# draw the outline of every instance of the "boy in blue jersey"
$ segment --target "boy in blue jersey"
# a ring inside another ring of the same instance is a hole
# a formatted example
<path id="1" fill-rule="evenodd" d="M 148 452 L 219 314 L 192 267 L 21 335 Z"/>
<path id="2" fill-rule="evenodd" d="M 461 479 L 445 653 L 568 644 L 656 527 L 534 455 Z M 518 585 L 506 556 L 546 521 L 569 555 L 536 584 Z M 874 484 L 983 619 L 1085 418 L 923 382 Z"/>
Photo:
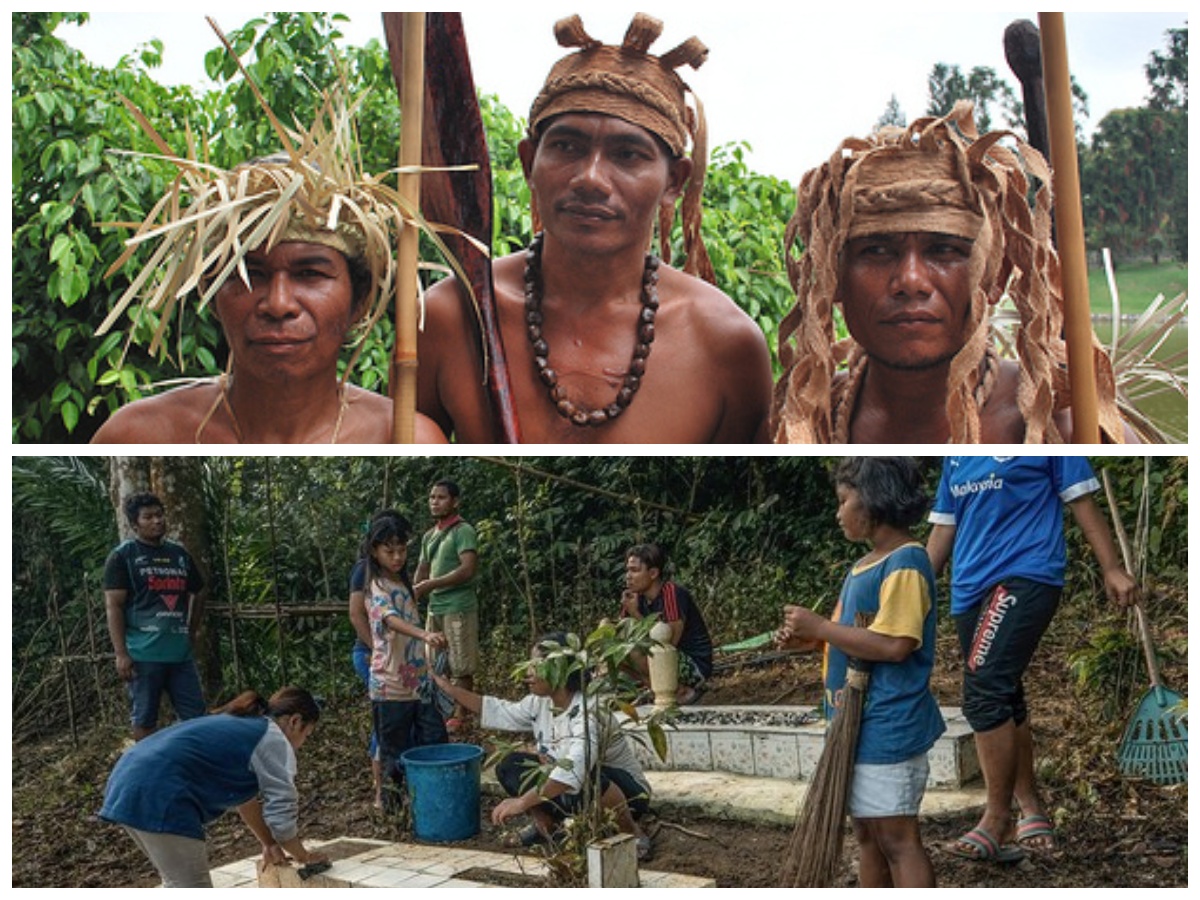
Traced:
<path id="1" fill-rule="evenodd" d="M 785 606 L 784 623 L 775 636 L 778 647 L 805 650 L 825 646 L 825 702 L 829 717 L 841 703 L 851 657 L 871 665 L 848 804 L 860 850 L 859 877 L 861 887 L 935 887 L 935 873 L 921 840 L 918 815 L 929 773 L 928 752 L 946 727 L 929 685 L 936 643 L 936 602 L 934 572 L 924 548 L 912 536 L 910 528 L 921 520 L 927 506 L 919 467 L 911 458 L 857 458 L 844 459 L 837 469 L 838 522 L 849 540 L 868 542 L 872 548 L 848 573 L 831 620 L 801 606 Z M 872 619 L 868 627 L 855 626 L 859 613 Z"/>
<path id="2" fill-rule="evenodd" d="M 994 456 L 946 457 L 930 522 L 934 523 L 927 550 L 938 573 L 952 556 L 951 608 L 963 653 L 963 712 L 973 730 L 987 792 L 987 807 L 978 825 L 951 846 L 951 852 L 976 861 L 1011 861 L 1025 850 L 1052 851 L 1057 845 L 1053 824 L 1045 815 L 1036 787 L 1031 729 L 1022 678 L 1055 612 L 1065 583 L 1066 563 L 1063 506 L 1069 506 L 1102 568 L 1107 598 L 1123 606 L 1139 601 L 1139 588 L 1121 562 L 1107 522 L 1091 495 L 1100 486 L 1088 462 L 1082 457 Z M 1021 815 L 1013 822 L 1014 800 Z"/>

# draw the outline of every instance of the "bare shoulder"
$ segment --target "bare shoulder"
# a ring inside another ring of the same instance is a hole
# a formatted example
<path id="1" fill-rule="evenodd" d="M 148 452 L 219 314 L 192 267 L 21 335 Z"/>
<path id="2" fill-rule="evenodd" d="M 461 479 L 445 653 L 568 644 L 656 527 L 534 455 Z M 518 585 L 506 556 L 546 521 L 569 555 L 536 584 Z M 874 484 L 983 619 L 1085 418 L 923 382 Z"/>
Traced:
<path id="1" fill-rule="evenodd" d="M 201 382 L 135 401 L 115 411 L 91 439 L 94 444 L 145 444 L 162 443 L 173 444 L 196 443 L 198 429 L 220 399 L 219 386 L 214 382 Z"/>
<path id="2" fill-rule="evenodd" d="M 346 408 L 345 419 L 338 441 L 342 443 L 389 443 L 391 438 L 393 411 L 393 404 L 390 398 L 354 385 L 346 385 Z"/>
<path id="3" fill-rule="evenodd" d="M 664 304 L 670 304 L 674 313 L 686 315 L 689 325 L 698 331 L 698 336 L 711 341 L 711 349 L 743 357 L 748 351 L 754 358 L 769 361 L 769 353 L 762 330 L 730 297 L 718 288 L 700 279 L 664 265 L 661 269 L 660 282 L 660 298 Z"/>
<path id="4" fill-rule="evenodd" d="M 773 381 L 770 353 L 762 329 L 729 297 L 715 286 L 664 265 L 660 277 L 660 330 L 664 343 L 673 342 L 675 359 L 691 358 L 699 378 L 720 400 L 722 409 L 720 426 L 712 437 L 712 441 L 730 443 L 769 442 L 768 421 Z"/>

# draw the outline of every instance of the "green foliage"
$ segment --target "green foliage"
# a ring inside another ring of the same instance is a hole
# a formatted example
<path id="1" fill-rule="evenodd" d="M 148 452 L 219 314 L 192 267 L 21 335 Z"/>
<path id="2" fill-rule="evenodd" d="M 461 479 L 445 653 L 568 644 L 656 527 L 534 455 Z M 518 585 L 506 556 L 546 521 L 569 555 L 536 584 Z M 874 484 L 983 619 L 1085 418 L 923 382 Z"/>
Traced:
<path id="1" fill-rule="evenodd" d="M 702 231 L 716 274 L 716 283 L 764 331 L 778 375 L 779 368 L 777 358 L 779 324 L 794 302 L 783 261 L 784 232 L 795 207 L 795 194 L 787 183 L 776 178 L 752 173 L 745 161 L 748 145 L 736 143 L 715 148 L 711 156 L 705 182 Z M 676 222 L 674 246 L 682 248 L 681 224 Z"/>
<path id="2" fill-rule="evenodd" d="M 1076 683 L 1076 694 L 1097 705 L 1103 718 L 1112 721 L 1127 712 L 1134 691 L 1142 681 L 1137 665 L 1140 658 L 1138 644 L 1127 628 L 1106 627 L 1091 635 L 1086 646 L 1069 655 L 1068 663 Z"/>
<path id="3" fill-rule="evenodd" d="M 1081 180 L 1085 218 L 1088 228 L 1088 244 L 1094 248 L 1109 247 L 1119 259 L 1151 256 L 1156 264 L 1166 248 L 1180 261 L 1187 260 L 1187 184 L 1188 136 L 1187 113 L 1187 28 L 1168 30 L 1166 51 L 1152 53 L 1146 68 L 1151 98 L 1146 106 L 1112 111 L 1099 124 L 1090 144 L 1081 154 Z"/>
<path id="4" fill-rule="evenodd" d="M 152 151 L 153 147 L 120 102 L 123 95 L 144 108 L 161 110 L 155 125 L 166 139 L 182 142 L 183 123 L 197 105 L 189 88 L 165 88 L 153 82 L 148 70 L 159 63 L 162 45 L 151 43 L 110 70 L 93 66 L 52 34 L 62 21 L 86 22 L 86 14 L 13 14 L 13 131 L 21 139 L 13 141 L 13 348 L 13 440 L 61 441 L 81 433 L 89 436 L 106 409 L 137 396 L 158 376 L 155 362 L 135 353 L 123 361 L 120 336 L 97 339 L 93 331 L 124 284 L 103 282 L 100 272 L 122 252 L 121 236 L 103 223 L 141 217 L 172 175 L 162 166 L 110 154 L 112 148 Z M 146 322 L 140 330 L 147 334 L 154 324 Z"/>
<path id="5" fill-rule="evenodd" d="M 1188 31 L 1186 27 L 1169 29 L 1166 33 L 1167 46 L 1164 52 L 1153 51 L 1145 68 L 1147 79 L 1151 88 L 1150 106 L 1155 109 L 1166 110 L 1187 110 L 1188 41 Z"/>
<path id="6" fill-rule="evenodd" d="M 892 94 L 887 104 L 883 113 L 876 122 L 873 130 L 877 131 L 885 127 L 891 126 L 903 128 L 907 125 L 907 118 L 904 113 L 895 94 Z"/>
<path id="7" fill-rule="evenodd" d="M 1186 197 L 1187 135 L 1187 117 L 1185 112 L 1141 108 L 1113 110 L 1102 119 L 1082 160 L 1081 174 L 1085 217 L 1089 228 L 1088 243 L 1094 247 L 1108 246 L 1118 259 L 1150 255 L 1166 241 L 1174 246 L 1173 227 L 1178 213 L 1171 199 L 1181 190 Z"/>
<path id="8" fill-rule="evenodd" d="M 585 743 L 596 746 L 597 759 L 583 782 L 581 807 L 565 827 L 565 836 L 549 850 L 547 861 L 557 887 L 578 887 L 586 884 L 586 848 L 591 843 L 616 834 L 619 830 L 611 812 L 604 809 L 600 801 L 600 763 L 617 740 L 628 739 L 629 728 L 643 725 L 660 758 L 667 756 L 664 726 L 671 714 L 656 709 L 643 720 L 633 702 L 637 690 L 622 672 L 636 654 L 647 656 L 659 643 L 649 636 L 659 617 L 651 616 L 641 619 L 605 620 L 583 637 L 569 632 L 563 644 L 548 642 L 540 644 L 533 657 L 523 662 L 513 675 L 522 676 L 531 667 L 557 691 L 576 676 L 584 685 L 581 696 Z M 552 774 L 555 763 L 549 762 L 531 770 L 527 777 L 530 784 L 543 784 Z M 592 726 L 600 729 L 599 735 L 590 736 Z"/>
<path id="9" fill-rule="evenodd" d="M 809 457 L 561 457 L 492 460 L 461 457 L 212 457 L 204 463 L 205 506 L 212 546 L 211 605 L 236 609 L 238 618 L 210 613 L 209 627 L 220 636 L 226 686 L 271 688 L 286 678 L 338 698 L 362 693 L 346 657 L 354 637 L 344 612 L 349 578 L 369 516 L 379 508 L 394 507 L 409 518 L 417 535 L 430 526 L 426 503 L 429 485 L 445 476 L 463 488 L 462 512 L 480 534 L 481 686 L 503 686 L 538 636 L 562 630 L 622 648 L 630 636 L 602 630 L 598 622 L 618 619 L 626 549 L 634 543 L 657 540 L 669 551 L 668 576 L 689 589 L 702 609 L 717 647 L 776 628 L 783 604 L 800 603 L 829 614 L 848 565 L 864 551 L 846 541 L 837 526 L 829 459 Z M 13 687 L 41 700 L 49 715 L 63 701 L 52 658 L 63 651 L 45 616 L 48 582 L 57 586 L 70 653 L 108 652 L 99 591 L 99 569 L 117 537 L 104 460 L 17 456 L 13 464 Z M 1186 635 L 1188 498 L 1186 458 L 1154 457 L 1150 467 L 1146 582 L 1155 603 L 1155 626 L 1165 635 L 1164 660 L 1182 659 L 1178 634 Z M 1103 579 L 1079 529 L 1068 515 L 1069 576 L 1061 624 L 1079 630 L 1079 648 L 1114 624 L 1103 599 Z M 1143 459 L 1107 456 L 1093 463 L 1110 471 L 1126 523 L 1135 523 L 1143 486 Z M 941 463 L 927 461 L 927 492 L 932 494 Z M 315 604 L 333 612 L 275 615 Z M 410 545 L 409 571 L 416 566 L 417 543 Z M 44 683 L 52 693 L 42 696 L 29 686 Z"/>

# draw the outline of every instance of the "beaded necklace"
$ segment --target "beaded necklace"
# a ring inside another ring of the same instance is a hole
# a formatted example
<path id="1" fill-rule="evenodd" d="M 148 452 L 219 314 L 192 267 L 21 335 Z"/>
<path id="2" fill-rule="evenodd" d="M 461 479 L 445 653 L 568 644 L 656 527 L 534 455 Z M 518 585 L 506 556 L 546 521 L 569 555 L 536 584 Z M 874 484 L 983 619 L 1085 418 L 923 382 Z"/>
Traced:
<path id="1" fill-rule="evenodd" d="M 659 259 L 651 254 L 646 254 L 641 295 L 642 307 L 637 324 L 637 339 L 628 370 L 613 402 L 600 409 L 589 409 L 569 399 L 558 382 L 558 373 L 549 366 L 550 349 L 542 330 L 544 316 L 542 311 L 543 287 L 541 263 L 544 235 L 538 234 L 527 249 L 525 259 L 525 315 L 528 338 L 532 346 L 535 367 L 540 381 L 547 389 L 552 403 L 559 414 L 577 427 L 600 427 L 620 416 L 631 403 L 641 384 L 654 336 L 654 325 L 659 303 L 657 290 Z"/>

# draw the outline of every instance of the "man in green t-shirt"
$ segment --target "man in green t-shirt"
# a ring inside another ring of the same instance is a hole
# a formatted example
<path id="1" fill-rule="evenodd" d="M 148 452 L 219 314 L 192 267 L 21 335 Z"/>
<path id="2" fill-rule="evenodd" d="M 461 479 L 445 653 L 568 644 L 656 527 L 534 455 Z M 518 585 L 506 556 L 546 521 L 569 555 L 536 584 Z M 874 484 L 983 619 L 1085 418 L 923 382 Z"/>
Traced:
<path id="1" fill-rule="evenodd" d="M 141 492 L 125 499 L 124 512 L 135 536 L 113 550 L 106 561 L 103 583 L 108 628 L 114 649 L 118 675 L 127 684 L 130 701 L 133 738 L 138 741 L 157 730 L 161 694 L 166 691 L 179 720 L 202 716 L 206 710 L 191 645 L 196 596 L 203 586 L 203 578 L 185 547 L 167 539 L 164 506 L 156 495 Z"/>
<path id="2" fill-rule="evenodd" d="M 460 487 L 455 483 L 444 479 L 434 484 L 429 495 L 429 507 L 436 524 L 422 537 L 419 559 L 414 581 L 414 592 L 418 601 L 428 598 L 427 630 L 444 633 L 448 641 L 450 676 L 452 683 L 473 691 L 473 677 L 478 667 L 479 647 L 478 603 L 474 585 L 478 561 L 476 531 L 459 516 Z M 460 704 L 446 724 L 451 734 L 461 729 L 468 712 Z"/>

